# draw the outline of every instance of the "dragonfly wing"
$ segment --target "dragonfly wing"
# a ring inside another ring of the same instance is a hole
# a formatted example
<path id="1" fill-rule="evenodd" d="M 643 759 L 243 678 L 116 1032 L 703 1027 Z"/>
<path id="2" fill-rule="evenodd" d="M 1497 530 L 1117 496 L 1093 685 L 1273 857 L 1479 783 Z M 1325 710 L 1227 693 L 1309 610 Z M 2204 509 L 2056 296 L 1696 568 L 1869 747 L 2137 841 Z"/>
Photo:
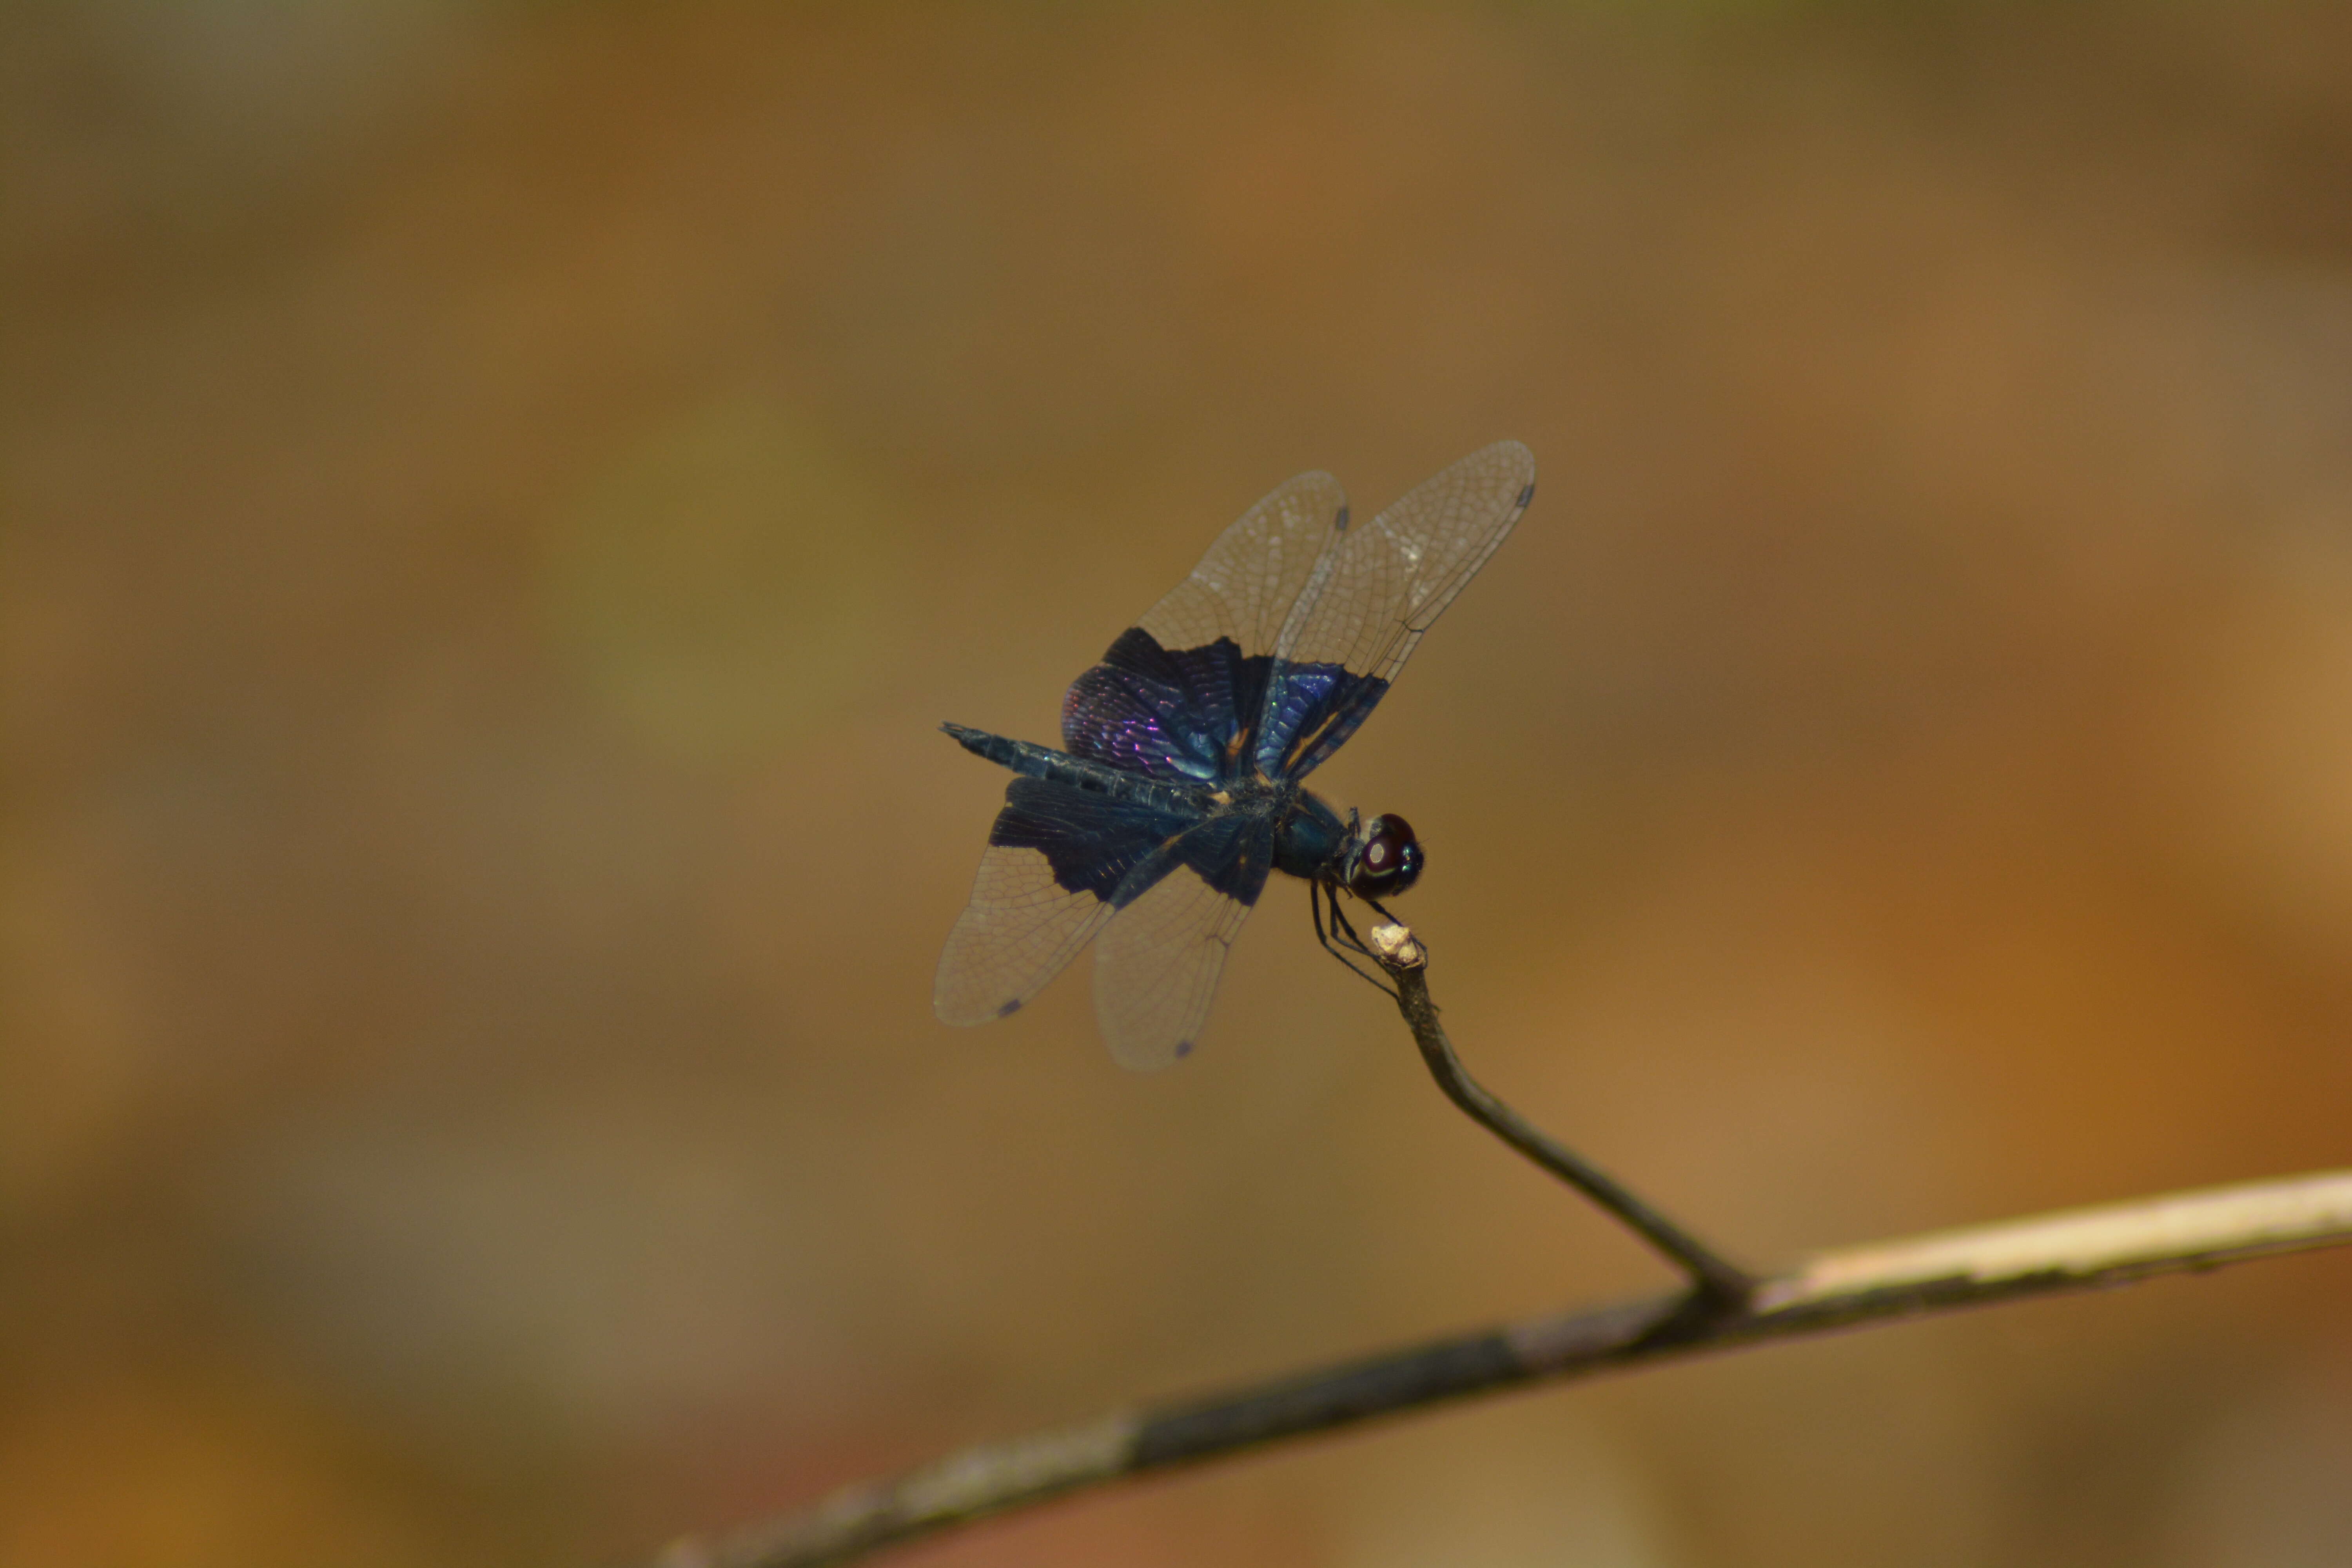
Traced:
<path id="1" fill-rule="evenodd" d="M 1384 694 L 1428 628 L 1498 548 L 1533 498 L 1535 473 L 1532 453 L 1517 441 L 1504 441 L 1473 453 L 1417 487 L 1368 523 L 1342 533 L 1278 636 L 1255 744 L 1258 765 L 1273 778 L 1301 778 L 1345 742 Z"/>
<path id="2" fill-rule="evenodd" d="M 1297 600 L 1335 535 L 1345 529 L 1348 505 L 1345 490 L 1332 475 L 1318 471 L 1298 475 L 1270 492 L 1221 534 L 1188 577 L 1145 614 L 1139 625 L 1166 648 L 1192 648 L 1227 638 L 1247 656 L 1272 653 Z"/>
<path id="3" fill-rule="evenodd" d="M 1293 607 L 1346 523 L 1347 497 L 1328 473 L 1298 475 L 1263 499 L 1220 536 L 1190 575 L 1113 644 L 1102 661 L 1077 679 L 1066 696 L 1063 716 L 1064 742 L 1073 753 L 1174 782 L 1223 780 L 1252 753 L 1249 742 L 1234 742 L 1254 727 L 1263 710 L 1269 658 Z"/>
<path id="4" fill-rule="evenodd" d="M 1095 990 L 1098 1023 L 1115 1058 L 1129 1068 L 1156 1071 L 1190 1053 L 1209 1017 L 1226 953 L 1265 885 L 1272 858 L 1276 829 L 1270 817 L 1237 814 L 1211 818 L 1175 839 L 1137 868 L 1115 897 L 1119 910 L 1097 944 Z"/>
<path id="5" fill-rule="evenodd" d="M 976 1025 L 1013 1013 L 1065 967 L 1117 910 L 1116 896 L 1136 869 L 1184 831 L 1188 821 L 1064 784 L 1024 776 L 1011 781 L 1005 805 L 994 823 L 970 901 L 948 939 L 935 979 L 935 1012 L 948 1024 Z"/>

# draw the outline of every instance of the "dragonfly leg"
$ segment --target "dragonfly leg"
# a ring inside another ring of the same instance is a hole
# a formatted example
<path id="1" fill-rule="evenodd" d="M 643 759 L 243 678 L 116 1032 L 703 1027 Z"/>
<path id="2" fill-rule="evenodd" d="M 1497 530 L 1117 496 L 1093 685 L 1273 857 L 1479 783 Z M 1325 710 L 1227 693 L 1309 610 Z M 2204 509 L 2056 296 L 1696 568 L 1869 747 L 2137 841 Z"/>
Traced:
<path id="1" fill-rule="evenodd" d="M 1339 910 L 1337 889 L 1327 889 L 1321 882 L 1310 880 L 1310 910 L 1319 944 L 1352 972 L 1394 1000 L 1398 992 L 1350 958 L 1349 952 L 1370 958 L 1373 957 Z M 1330 925 L 1327 931 L 1324 916 L 1325 901 L 1328 898 Z"/>

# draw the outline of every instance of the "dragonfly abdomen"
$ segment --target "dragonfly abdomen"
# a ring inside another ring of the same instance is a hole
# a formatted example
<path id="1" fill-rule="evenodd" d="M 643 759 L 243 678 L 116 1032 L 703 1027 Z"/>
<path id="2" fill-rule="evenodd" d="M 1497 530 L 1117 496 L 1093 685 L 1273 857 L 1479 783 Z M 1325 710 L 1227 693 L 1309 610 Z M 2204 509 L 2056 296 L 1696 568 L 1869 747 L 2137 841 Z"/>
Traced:
<path id="1" fill-rule="evenodd" d="M 1206 788 L 1173 785 L 1036 743 L 1018 741 L 948 721 L 940 728 L 967 750 L 1022 775 L 1056 782 L 1178 816 L 1198 817 L 1213 809 Z"/>

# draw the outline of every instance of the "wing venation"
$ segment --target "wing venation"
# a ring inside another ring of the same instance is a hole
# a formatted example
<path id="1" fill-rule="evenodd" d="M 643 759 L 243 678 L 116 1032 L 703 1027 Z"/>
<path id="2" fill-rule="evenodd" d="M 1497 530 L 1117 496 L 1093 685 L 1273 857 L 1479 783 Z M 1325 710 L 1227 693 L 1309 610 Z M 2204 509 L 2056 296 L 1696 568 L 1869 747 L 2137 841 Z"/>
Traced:
<path id="1" fill-rule="evenodd" d="M 1519 442 L 1504 440 L 1464 458 L 1410 491 L 1374 519 L 1336 538 L 1328 559 L 1307 584 L 1278 636 L 1256 739 L 1259 763 L 1276 775 L 1300 778 L 1343 742 L 1384 694 L 1427 630 L 1497 549 L 1533 498 L 1533 455 Z"/>
<path id="2" fill-rule="evenodd" d="M 1244 657 L 1271 654 L 1287 619 L 1326 552 L 1346 530 L 1347 497 L 1339 481 L 1327 472 L 1314 471 L 1296 476 L 1266 495 L 1221 534 L 1186 579 L 1154 605 L 1139 623 L 1164 649 L 1178 650 L 1205 647 L 1224 637 Z"/>
<path id="3" fill-rule="evenodd" d="M 990 837 L 970 900 L 948 939 L 935 978 L 935 1012 L 949 1024 L 978 1025 L 1016 1010 L 1066 966 L 1116 911 L 1115 896 L 1154 855 L 1181 832 L 1185 823 L 1053 780 L 1015 777 Z"/>
<path id="4" fill-rule="evenodd" d="M 1064 742 L 1073 753 L 1171 782 L 1213 783 L 1245 775 L 1255 765 L 1254 746 L 1246 740 L 1263 715 L 1272 650 L 1291 610 L 1346 530 L 1347 503 L 1338 481 L 1324 472 L 1297 475 L 1264 498 L 1221 534 L 1191 574 L 1114 643 L 1101 662 L 1082 674 L 1066 692 L 1063 710 Z"/>
<path id="5" fill-rule="evenodd" d="M 1120 910 L 1097 942 L 1095 990 L 1098 1022 L 1115 1059 L 1135 1070 L 1158 1070 L 1188 1055 L 1205 1026 L 1229 947 L 1265 885 L 1272 857 L 1274 827 L 1269 819 L 1231 816 L 1209 819 L 1165 847 L 1130 876 L 1135 888 L 1123 887 L 1117 898 Z"/>

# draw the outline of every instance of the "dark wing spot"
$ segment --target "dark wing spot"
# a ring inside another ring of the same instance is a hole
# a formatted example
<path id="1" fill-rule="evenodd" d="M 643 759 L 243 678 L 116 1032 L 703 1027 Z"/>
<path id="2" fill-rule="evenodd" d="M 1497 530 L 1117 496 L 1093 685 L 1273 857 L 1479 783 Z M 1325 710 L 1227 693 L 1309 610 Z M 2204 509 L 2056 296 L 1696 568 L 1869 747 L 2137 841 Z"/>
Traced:
<path id="1" fill-rule="evenodd" d="M 1193 1042 L 1187 1040 L 1179 1042 L 1175 1047 L 1174 1055 L 1180 1058 L 1189 1055 L 1193 1047 Z"/>
<path id="2" fill-rule="evenodd" d="M 1337 513 L 1334 527 L 1336 532 L 1345 532 L 1349 526 L 1350 513 L 1349 507 L 1343 504 Z"/>
<path id="3" fill-rule="evenodd" d="M 1517 503 L 1519 508 L 1524 509 L 1530 504 L 1536 489 L 1535 482 L 1530 481 L 1520 493 Z"/>
<path id="4" fill-rule="evenodd" d="M 1020 1010 L 1024 1004 L 1022 1000 L 1016 999 L 1006 1003 L 998 1009 L 995 1016 L 1001 1019 L 1011 1016 Z"/>

